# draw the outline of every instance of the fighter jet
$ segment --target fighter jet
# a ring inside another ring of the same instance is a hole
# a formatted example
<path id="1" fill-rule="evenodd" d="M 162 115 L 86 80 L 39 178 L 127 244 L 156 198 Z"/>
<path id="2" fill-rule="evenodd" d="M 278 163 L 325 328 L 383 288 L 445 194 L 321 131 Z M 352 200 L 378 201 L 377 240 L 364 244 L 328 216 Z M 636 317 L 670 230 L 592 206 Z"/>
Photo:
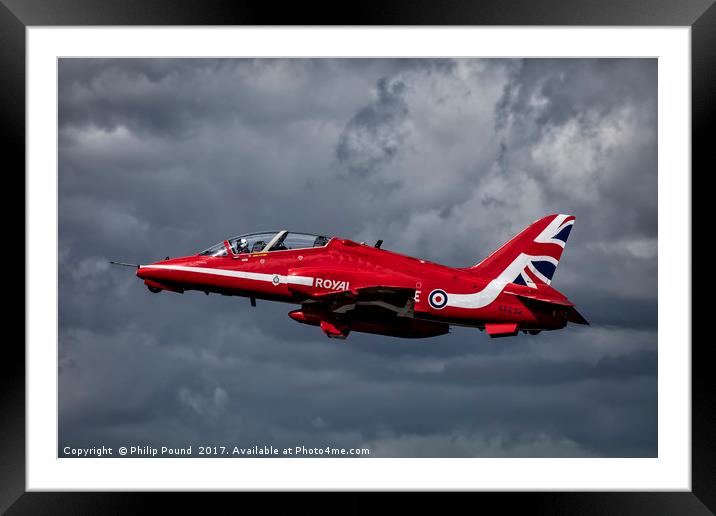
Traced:
<path id="1" fill-rule="evenodd" d="M 257 299 L 297 304 L 301 307 L 287 314 L 295 321 L 319 327 L 329 338 L 344 339 L 353 331 L 403 338 L 425 338 L 447 334 L 451 325 L 475 327 L 494 337 L 516 336 L 520 331 L 534 336 L 542 331 L 562 329 L 569 323 L 589 324 L 568 298 L 550 286 L 575 219 L 572 215 L 553 214 L 534 222 L 482 261 L 469 267 L 454 268 L 382 249 L 382 239 L 371 245 L 340 238 L 281 230 L 245 234 L 230 238 L 194 255 L 164 260 L 146 265 L 120 264 L 137 267 L 136 274 L 153 294 L 166 291 L 181 293 L 190 290 L 249 298 L 253 307 Z"/>

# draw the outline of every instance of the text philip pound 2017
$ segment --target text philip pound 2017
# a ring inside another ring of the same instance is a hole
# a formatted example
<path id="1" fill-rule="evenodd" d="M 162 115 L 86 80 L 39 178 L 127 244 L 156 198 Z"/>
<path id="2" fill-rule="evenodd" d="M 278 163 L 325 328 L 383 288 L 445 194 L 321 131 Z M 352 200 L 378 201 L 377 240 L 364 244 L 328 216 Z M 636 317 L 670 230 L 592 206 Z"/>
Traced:
<path id="1" fill-rule="evenodd" d="M 102 446 L 83 448 L 66 446 L 61 449 L 64 457 L 170 457 L 193 456 L 233 457 L 290 456 L 300 457 L 323 456 L 370 456 L 370 448 L 348 448 L 328 446 L 316 447 L 309 447 L 302 445 L 284 448 L 266 445 L 240 446 L 214 445 L 187 446 L 183 447 L 140 445 L 112 447 Z"/>

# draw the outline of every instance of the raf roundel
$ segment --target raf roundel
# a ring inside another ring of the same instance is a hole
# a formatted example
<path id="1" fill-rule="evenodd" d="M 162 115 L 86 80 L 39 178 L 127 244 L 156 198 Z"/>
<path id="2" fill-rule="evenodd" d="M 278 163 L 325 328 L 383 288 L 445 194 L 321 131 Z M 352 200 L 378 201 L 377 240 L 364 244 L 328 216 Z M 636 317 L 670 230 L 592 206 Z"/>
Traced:
<path id="1" fill-rule="evenodd" d="M 436 289 L 431 292 L 428 299 L 430 306 L 438 310 L 443 308 L 447 305 L 448 297 L 445 291 L 440 289 Z"/>

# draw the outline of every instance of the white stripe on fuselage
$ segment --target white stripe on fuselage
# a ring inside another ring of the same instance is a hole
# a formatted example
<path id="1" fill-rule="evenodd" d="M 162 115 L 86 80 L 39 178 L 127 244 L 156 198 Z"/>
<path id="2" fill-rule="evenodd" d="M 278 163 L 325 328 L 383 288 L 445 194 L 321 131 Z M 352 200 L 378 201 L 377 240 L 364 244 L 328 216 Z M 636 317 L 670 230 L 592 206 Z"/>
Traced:
<path id="1" fill-rule="evenodd" d="M 461 294 L 447 293 L 448 297 L 447 307 L 466 308 L 475 309 L 487 306 L 493 302 L 500 294 L 507 284 L 512 283 L 522 271 L 532 260 L 537 261 L 549 261 L 556 264 L 557 261 L 553 258 L 548 256 L 532 256 L 522 253 L 497 277 L 490 281 L 482 291 L 469 294 Z"/>
<path id="2" fill-rule="evenodd" d="M 279 280 L 279 284 L 293 284 L 313 286 L 314 277 L 296 276 L 291 276 L 276 274 L 257 273 L 242 271 L 211 268 L 174 265 L 146 265 L 140 267 L 145 270 L 150 268 L 183 271 L 221 276 L 238 278 L 268 282 L 273 282 L 274 277 L 278 276 Z"/>
<path id="3" fill-rule="evenodd" d="M 557 260 L 548 256 L 532 256 L 521 253 L 499 276 L 490 281 L 482 291 L 469 294 L 462 294 L 448 293 L 448 301 L 447 306 L 461 308 L 482 308 L 493 302 L 499 295 L 507 284 L 512 283 L 514 280 L 531 261 L 548 261 L 557 265 Z M 143 265 L 141 269 L 161 269 L 182 271 L 268 282 L 273 282 L 274 277 L 278 276 L 280 284 L 292 284 L 314 286 L 314 277 L 259 273 L 212 268 L 174 265 Z"/>

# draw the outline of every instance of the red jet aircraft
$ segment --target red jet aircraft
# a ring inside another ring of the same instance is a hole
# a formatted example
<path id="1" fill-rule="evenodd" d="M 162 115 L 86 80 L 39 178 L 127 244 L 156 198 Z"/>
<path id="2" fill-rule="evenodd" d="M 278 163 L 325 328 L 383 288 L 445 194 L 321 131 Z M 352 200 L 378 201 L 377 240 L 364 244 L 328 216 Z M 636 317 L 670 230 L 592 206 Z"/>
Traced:
<path id="1" fill-rule="evenodd" d="M 196 255 L 166 260 L 147 265 L 137 265 L 137 275 L 154 294 L 166 290 L 180 293 L 191 290 L 249 297 L 253 307 L 258 299 L 300 304 L 301 308 L 287 314 L 295 321 L 320 327 L 328 337 L 344 339 L 353 331 L 408 338 L 432 337 L 448 333 L 450 325 L 468 326 L 486 330 L 491 337 L 514 336 L 520 331 L 534 335 L 541 331 L 563 329 L 568 323 L 588 324 L 568 299 L 550 285 L 575 219 L 574 215 L 554 214 L 536 221 L 478 264 L 465 268 L 453 268 L 381 249 L 382 239 L 372 246 L 341 238 L 283 231 L 245 234 L 226 240 Z"/>

